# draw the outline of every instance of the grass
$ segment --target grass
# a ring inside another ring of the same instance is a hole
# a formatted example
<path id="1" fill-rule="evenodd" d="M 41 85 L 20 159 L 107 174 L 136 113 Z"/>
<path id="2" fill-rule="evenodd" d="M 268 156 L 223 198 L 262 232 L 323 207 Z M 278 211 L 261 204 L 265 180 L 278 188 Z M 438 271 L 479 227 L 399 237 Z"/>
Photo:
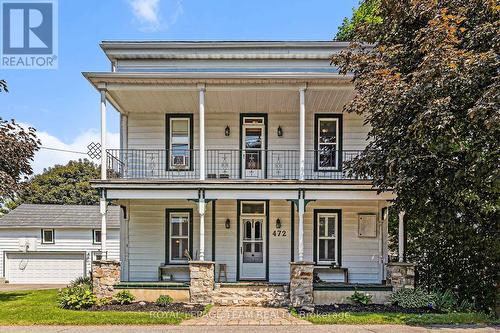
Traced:
<path id="1" fill-rule="evenodd" d="M 182 320 L 191 318 L 191 316 L 186 314 L 168 313 L 130 312 L 92 311 L 77 311 L 58 308 L 57 295 L 58 290 L 52 289 L 50 290 L 18 291 L 14 292 L 0 292 L 0 325 L 33 325 L 35 324 L 46 325 L 116 325 L 121 324 L 126 325 L 179 324 Z"/>
<path id="2" fill-rule="evenodd" d="M 429 325 L 450 325 L 479 324 L 483 325 L 500 324 L 499 320 L 485 314 L 479 313 L 460 313 L 438 314 L 415 314 L 393 313 L 349 313 L 336 313 L 321 315 L 315 315 L 301 316 L 295 312 L 294 315 L 298 317 L 309 321 L 314 324 L 383 324 L 406 325 L 424 326 Z"/>

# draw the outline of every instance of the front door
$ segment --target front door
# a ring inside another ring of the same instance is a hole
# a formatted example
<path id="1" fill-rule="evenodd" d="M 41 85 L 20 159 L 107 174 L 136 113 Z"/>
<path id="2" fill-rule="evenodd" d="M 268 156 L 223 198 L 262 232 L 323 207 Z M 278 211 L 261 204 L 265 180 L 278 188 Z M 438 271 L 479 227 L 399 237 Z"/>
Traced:
<path id="1" fill-rule="evenodd" d="M 243 169 L 242 175 L 244 179 L 260 179 L 264 178 L 265 160 L 265 144 L 266 140 L 265 133 L 265 117 L 243 117 L 242 138 L 242 163 Z"/>
<path id="2" fill-rule="evenodd" d="M 245 280 L 261 280 L 266 278 L 266 256 L 265 249 L 266 245 L 265 232 L 266 224 L 265 211 L 265 202 L 257 202 L 255 203 L 242 203 L 242 214 L 240 221 L 240 264 L 240 279 Z M 248 214 L 243 213 L 243 212 L 249 208 L 256 212 Z M 263 207 L 245 207 L 245 205 L 258 206 Z"/>

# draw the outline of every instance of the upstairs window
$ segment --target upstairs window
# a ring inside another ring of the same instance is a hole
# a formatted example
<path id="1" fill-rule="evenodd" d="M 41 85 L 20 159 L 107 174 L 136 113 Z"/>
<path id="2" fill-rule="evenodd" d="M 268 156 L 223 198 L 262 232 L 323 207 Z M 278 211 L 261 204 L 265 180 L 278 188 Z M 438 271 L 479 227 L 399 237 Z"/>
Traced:
<path id="1" fill-rule="evenodd" d="M 54 229 L 42 229 L 42 244 L 54 244 Z"/>
<path id="2" fill-rule="evenodd" d="M 167 169 L 170 170 L 192 170 L 193 163 L 192 159 L 193 155 L 193 118 L 192 114 L 172 115 L 167 114 L 166 118 L 167 126 L 167 134 L 166 132 L 168 156 Z"/>
<path id="3" fill-rule="evenodd" d="M 101 242 L 102 237 L 101 230 L 99 229 L 94 229 L 92 230 L 93 234 L 93 244 L 101 244 L 102 240 Z"/>
<path id="4" fill-rule="evenodd" d="M 342 155 L 342 115 L 332 114 L 317 114 L 315 118 L 315 171 L 341 171 Z"/>

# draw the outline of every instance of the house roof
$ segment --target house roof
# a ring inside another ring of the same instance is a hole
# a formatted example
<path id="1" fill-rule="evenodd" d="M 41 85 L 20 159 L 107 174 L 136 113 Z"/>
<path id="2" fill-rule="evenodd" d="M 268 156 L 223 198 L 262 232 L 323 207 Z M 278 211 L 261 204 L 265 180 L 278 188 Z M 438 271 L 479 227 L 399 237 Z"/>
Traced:
<path id="1" fill-rule="evenodd" d="M 0 228 L 22 227 L 25 228 L 40 227 L 61 228 L 59 227 L 74 228 L 101 227 L 101 220 L 100 207 L 89 205 L 65 205 L 43 204 L 22 204 L 7 214 L 0 218 Z M 111 228 L 117 228 L 120 224 L 120 206 L 108 206 L 107 219 L 107 226 Z"/>
<path id="2" fill-rule="evenodd" d="M 307 59 L 315 58 L 322 59 L 329 59 L 332 53 L 335 53 L 348 46 L 349 42 L 321 41 L 102 41 L 100 45 L 108 57 L 111 61 L 123 59 L 222 59 L 301 59 L 305 57 Z"/>

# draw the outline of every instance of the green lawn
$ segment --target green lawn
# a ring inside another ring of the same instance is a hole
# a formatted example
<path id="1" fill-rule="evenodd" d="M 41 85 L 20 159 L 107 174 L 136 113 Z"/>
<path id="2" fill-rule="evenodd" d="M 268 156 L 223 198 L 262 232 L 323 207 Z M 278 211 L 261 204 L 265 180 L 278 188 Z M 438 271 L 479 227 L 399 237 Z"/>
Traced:
<path id="1" fill-rule="evenodd" d="M 318 315 L 312 315 L 304 317 L 297 316 L 307 320 L 315 324 L 385 324 L 416 325 L 420 326 L 431 325 L 443 325 L 466 324 L 481 324 L 485 325 L 496 324 L 500 322 L 487 315 L 478 313 L 461 313 L 439 314 L 420 314 L 386 313 L 334 313 L 336 314 Z"/>
<path id="2" fill-rule="evenodd" d="M 9 292 L 0 292 L 0 325 L 32 325 L 36 324 L 53 325 L 90 325 L 113 324 L 178 324 L 184 319 L 190 318 L 188 315 L 178 315 L 174 313 L 163 313 L 158 316 L 151 316 L 149 312 L 103 312 L 78 311 L 59 309 L 57 301 L 57 290 L 50 290 L 21 291 Z"/>

